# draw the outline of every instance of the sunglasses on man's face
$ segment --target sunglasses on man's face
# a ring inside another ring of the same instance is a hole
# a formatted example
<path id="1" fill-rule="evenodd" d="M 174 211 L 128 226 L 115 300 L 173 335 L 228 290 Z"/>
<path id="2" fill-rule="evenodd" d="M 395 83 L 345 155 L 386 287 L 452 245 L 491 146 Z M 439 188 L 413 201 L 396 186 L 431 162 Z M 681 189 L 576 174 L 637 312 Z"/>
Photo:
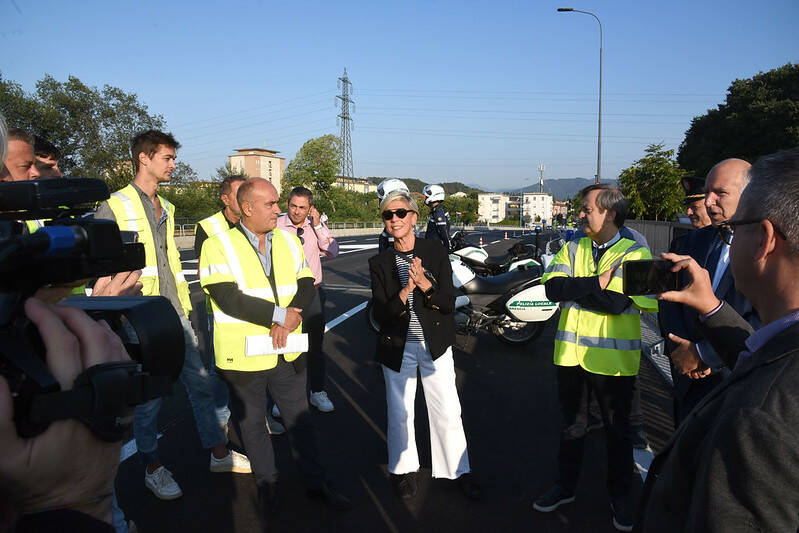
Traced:
<path id="1" fill-rule="evenodd" d="M 394 215 L 403 220 L 407 215 L 413 211 L 402 208 L 394 210 L 387 210 L 382 212 L 382 218 L 386 221 L 392 220 Z"/>
<path id="2" fill-rule="evenodd" d="M 302 245 L 303 243 L 304 245 L 304 239 L 302 236 L 304 232 L 304 229 L 302 228 L 297 228 L 296 233 Z"/>

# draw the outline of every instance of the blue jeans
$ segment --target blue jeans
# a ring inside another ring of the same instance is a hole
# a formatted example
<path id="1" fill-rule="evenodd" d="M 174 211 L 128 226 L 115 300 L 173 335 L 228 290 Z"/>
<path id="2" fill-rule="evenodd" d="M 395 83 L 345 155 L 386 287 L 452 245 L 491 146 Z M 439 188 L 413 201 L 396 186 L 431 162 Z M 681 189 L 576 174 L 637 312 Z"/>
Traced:
<path id="1" fill-rule="evenodd" d="M 202 445 L 205 450 L 226 442 L 225 436 L 218 422 L 215 410 L 215 391 L 218 387 L 216 382 L 220 381 L 216 373 L 211 373 L 202 362 L 197 339 L 190 322 L 185 316 L 180 318 L 184 330 L 185 348 L 185 359 L 180 378 L 187 391 Z M 146 465 L 159 462 L 157 435 L 157 420 L 162 400 L 158 398 L 136 407 L 133 425 L 135 440 L 140 459 Z"/>

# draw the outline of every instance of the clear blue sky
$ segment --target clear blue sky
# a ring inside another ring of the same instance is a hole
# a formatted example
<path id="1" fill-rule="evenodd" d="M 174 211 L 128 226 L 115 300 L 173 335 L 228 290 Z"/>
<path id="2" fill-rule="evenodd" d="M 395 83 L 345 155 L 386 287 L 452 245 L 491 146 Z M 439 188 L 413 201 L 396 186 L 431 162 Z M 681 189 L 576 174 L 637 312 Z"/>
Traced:
<path id="1" fill-rule="evenodd" d="M 307 138 L 337 132 L 336 81 L 346 67 L 354 88 L 353 160 L 356 176 L 414 177 L 432 182 L 461 181 L 490 190 L 530 185 L 540 163 L 546 165 L 545 178 L 593 177 L 595 173 L 599 34 L 597 22 L 588 15 L 555 12 L 560 5 L 590 11 L 601 17 L 604 31 L 603 140 L 602 178 L 613 178 L 640 157 L 648 144 L 660 142 L 677 149 L 692 118 L 721 103 L 731 81 L 799 60 L 798 0 L 748 1 L 686 1 L 472 2 L 242 2 L 238 1 L 150 2 L 0 0 L 0 73 L 30 92 L 45 73 L 63 81 L 70 74 L 93 86 L 111 85 L 137 94 L 153 113 L 160 113 L 183 146 L 178 156 L 205 178 L 226 161 L 234 148 L 267 146 L 290 160 Z"/>

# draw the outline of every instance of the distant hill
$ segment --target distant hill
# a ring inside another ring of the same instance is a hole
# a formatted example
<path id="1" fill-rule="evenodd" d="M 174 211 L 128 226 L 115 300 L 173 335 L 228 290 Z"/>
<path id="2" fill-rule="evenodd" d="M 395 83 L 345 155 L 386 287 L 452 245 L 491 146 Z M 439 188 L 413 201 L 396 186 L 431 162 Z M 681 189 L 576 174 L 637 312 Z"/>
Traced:
<path id="1" fill-rule="evenodd" d="M 585 187 L 594 183 L 594 179 L 578 178 L 566 178 L 558 179 L 544 180 L 544 192 L 551 194 L 557 200 L 564 201 L 572 198 L 581 190 Z M 517 194 L 520 192 L 539 192 L 539 185 L 535 184 L 521 189 L 506 190 L 505 192 Z M 603 182 L 614 186 L 618 186 L 616 180 L 603 180 Z"/>
<path id="2" fill-rule="evenodd" d="M 450 195 L 456 192 L 463 192 L 467 194 L 474 192 L 486 192 L 481 189 L 464 184 L 460 182 L 448 182 L 444 183 L 437 183 L 444 188 L 446 194 Z M 421 193 L 425 185 L 428 185 L 428 182 L 423 181 L 413 178 L 398 178 L 405 182 L 411 192 L 417 192 Z M 366 179 L 372 183 L 378 184 L 384 180 L 390 178 L 384 177 L 367 177 Z"/>

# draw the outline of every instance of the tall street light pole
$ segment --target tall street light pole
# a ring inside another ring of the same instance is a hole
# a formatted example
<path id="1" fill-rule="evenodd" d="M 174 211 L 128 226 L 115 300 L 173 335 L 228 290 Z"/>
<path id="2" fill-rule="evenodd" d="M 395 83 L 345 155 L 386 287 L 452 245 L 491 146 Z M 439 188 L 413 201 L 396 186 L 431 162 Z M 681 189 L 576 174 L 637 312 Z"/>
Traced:
<path id="1" fill-rule="evenodd" d="M 591 12 L 578 10 L 571 8 L 558 8 L 557 12 L 570 12 L 586 14 L 595 18 L 599 25 L 600 33 L 599 66 L 599 98 L 598 121 L 597 159 L 596 182 L 598 184 L 601 180 L 601 143 L 602 121 L 602 59 L 603 37 L 601 21 L 597 15 Z"/>

